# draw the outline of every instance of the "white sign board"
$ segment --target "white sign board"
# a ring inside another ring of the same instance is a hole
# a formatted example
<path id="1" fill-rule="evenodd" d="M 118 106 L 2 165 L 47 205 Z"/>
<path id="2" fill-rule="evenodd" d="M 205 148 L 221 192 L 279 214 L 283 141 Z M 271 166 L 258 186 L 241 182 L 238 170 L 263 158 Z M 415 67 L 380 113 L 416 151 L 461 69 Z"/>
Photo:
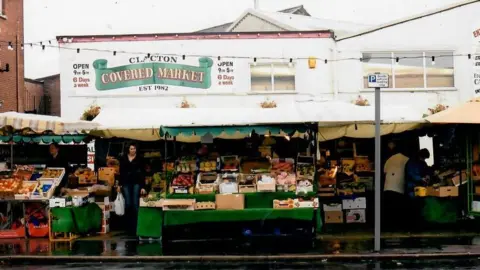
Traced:
<path id="1" fill-rule="evenodd" d="M 389 86 L 389 75 L 384 73 L 376 73 L 372 74 L 369 74 L 368 77 L 368 88 L 388 88 Z"/>

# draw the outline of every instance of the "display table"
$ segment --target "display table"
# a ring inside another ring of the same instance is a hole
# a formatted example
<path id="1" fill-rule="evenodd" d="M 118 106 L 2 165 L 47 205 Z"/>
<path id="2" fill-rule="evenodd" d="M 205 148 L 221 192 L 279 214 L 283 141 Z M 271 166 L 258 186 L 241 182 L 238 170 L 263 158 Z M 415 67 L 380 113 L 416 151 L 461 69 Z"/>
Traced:
<path id="1" fill-rule="evenodd" d="M 69 233 L 84 234 L 90 232 L 100 232 L 102 225 L 102 210 L 96 203 L 90 203 L 85 205 L 78 207 L 52 208 L 50 213 L 51 225 L 51 231 L 54 233 Z"/>
<path id="2" fill-rule="evenodd" d="M 213 210 L 191 211 L 186 210 L 170 211 L 163 211 L 159 208 L 140 207 L 138 216 L 137 231 L 137 236 L 146 237 L 158 238 L 162 236 L 163 227 L 171 226 L 190 225 L 194 226 L 197 223 L 224 222 L 247 221 L 284 219 L 307 221 L 312 221 L 317 231 L 322 229 L 322 221 L 319 209 L 307 208 L 283 209 L 273 209 L 273 200 L 284 200 L 297 197 L 295 193 L 287 192 L 274 192 L 270 193 L 245 193 L 245 209 L 241 210 Z M 215 194 L 169 194 L 166 198 L 173 199 L 194 199 L 198 202 L 215 201 Z M 309 196 L 315 196 L 312 192 Z"/>
<path id="3" fill-rule="evenodd" d="M 158 208 L 140 207 L 139 209 L 137 227 L 137 236 L 144 237 L 159 238 L 162 236 L 163 222 L 163 213 L 162 208 Z"/>
<path id="4" fill-rule="evenodd" d="M 175 226 L 199 223 L 220 222 L 251 221 L 260 220 L 291 219 L 298 220 L 313 221 L 314 213 L 315 210 L 311 208 L 283 209 L 261 208 L 257 208 L 255 209 L 231 210 L 216 210 L 194 211 L 164 211 L 164 217 L 163 222 L 164 226 Z"/>
<path id="5" fill-rule="evenodd" d="M 425 222 L 432 223 L 438 223 L 442 224 L 453 223 L 457 222 L 458 206 L 459 201 L 458 197 L 425 197 L 422 201 L 422 215 Z"/>

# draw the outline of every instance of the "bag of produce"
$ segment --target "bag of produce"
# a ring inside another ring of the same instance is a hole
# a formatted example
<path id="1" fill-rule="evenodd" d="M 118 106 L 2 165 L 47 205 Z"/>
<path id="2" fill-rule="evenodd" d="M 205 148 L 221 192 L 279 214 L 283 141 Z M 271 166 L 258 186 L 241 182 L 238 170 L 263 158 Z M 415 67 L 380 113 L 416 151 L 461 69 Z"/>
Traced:
<path id="1" fill-rule="evenodd" d="M 123 195 L 119 192 L 117 195 L 116 199 L 114 203 L 115 211 L 116 215 L 121 216 L 123 216 L 125 213 L 125 204 Z"/>

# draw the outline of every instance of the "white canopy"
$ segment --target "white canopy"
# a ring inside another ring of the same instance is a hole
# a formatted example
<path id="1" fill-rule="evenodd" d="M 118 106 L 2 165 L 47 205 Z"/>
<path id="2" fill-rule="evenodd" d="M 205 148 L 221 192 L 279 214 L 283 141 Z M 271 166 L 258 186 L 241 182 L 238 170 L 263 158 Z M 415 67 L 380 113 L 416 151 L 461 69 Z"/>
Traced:
<path id="1" fill-rule="evenodd" d="M 0 128 L 10 127 L 16 130 L 30 129 L 34 132 L 39 133 L 50 131 L 56 134 L 79 133 L 94 129 L 99 126 L 99 124 L 87 121 L 75 120 L 71 120 L 59 117 L 33 114 L 29 114 L 13 112 L 6 112 L 4 113 L 0 113 Z"/>
<path id="2" fill-rule="evenodd" d="M 358 106 L 350 103 L 338 101 L 307 101 L 291 103 L 287 105 L 283 104 L 275 108 L 140 108 L 102 108 L 101 112 L 93 121 L 101 126 L 92 134 L 108 138 L 119 137 L 147 141 L 161 140 L 160 127 L 208 127 L 261 125 L 274 124 L 319 123 L 319 127 L 323 136 L 319 136 L 320 140 L 329 140 L 345 136 L 349 137 L 366 138 L 373 137 L 375 116 L 373 106 Z M 414 128 L 424 121 L 421 114 L 410 108 L 403 106 L 384 105 L 381 112 L 382 126 L 382 135 L 403 131 Z M 176 140 L 183 141 L 200 141 L 198 135 L 188 139 L 184 136 Z M 244 138 L 244 133 L 234 135 L 222 135 L 219 137 L 232 138 Z M 348 126 L 354 123 L 358 125 L 352 125 L 354 132 L 346 132 L 353 129 Z"/>
<path id="3" fill-rule="evenodd" d="M 103 108 L 99 115 L 93 121 L 100 125 L 99 130 L 92 134 L 108 138 L 115 137 L 120 137 L 148 141 L 158 140 L 161 139 L 159 132 L 161 126 L 168 127 L 194 127 L 237 126 L 293 123 L 303 123 L 307 117 L 304 113 L 293 106 L 286 106 L 274 108 L 169 108 L 130 108 L 126 109 L 120 108 Z"/>

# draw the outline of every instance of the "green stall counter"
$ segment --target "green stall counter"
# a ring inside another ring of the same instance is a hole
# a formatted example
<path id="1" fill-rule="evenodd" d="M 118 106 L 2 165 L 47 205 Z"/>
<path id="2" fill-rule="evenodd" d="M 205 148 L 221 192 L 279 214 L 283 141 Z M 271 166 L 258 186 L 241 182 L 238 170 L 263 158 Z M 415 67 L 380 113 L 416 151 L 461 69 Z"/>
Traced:
<path id="1" fill-rule="evenodd" d="M 96 203 L 90 203 L 85 205 L 78 207 L 51 208 L 50 212 L 51 224 L 51 228 L 52 232 L 59 233 L 70 233 L 83 234 L 91 232 L 100 232 L 102 225 L 102 210 Z"/>

